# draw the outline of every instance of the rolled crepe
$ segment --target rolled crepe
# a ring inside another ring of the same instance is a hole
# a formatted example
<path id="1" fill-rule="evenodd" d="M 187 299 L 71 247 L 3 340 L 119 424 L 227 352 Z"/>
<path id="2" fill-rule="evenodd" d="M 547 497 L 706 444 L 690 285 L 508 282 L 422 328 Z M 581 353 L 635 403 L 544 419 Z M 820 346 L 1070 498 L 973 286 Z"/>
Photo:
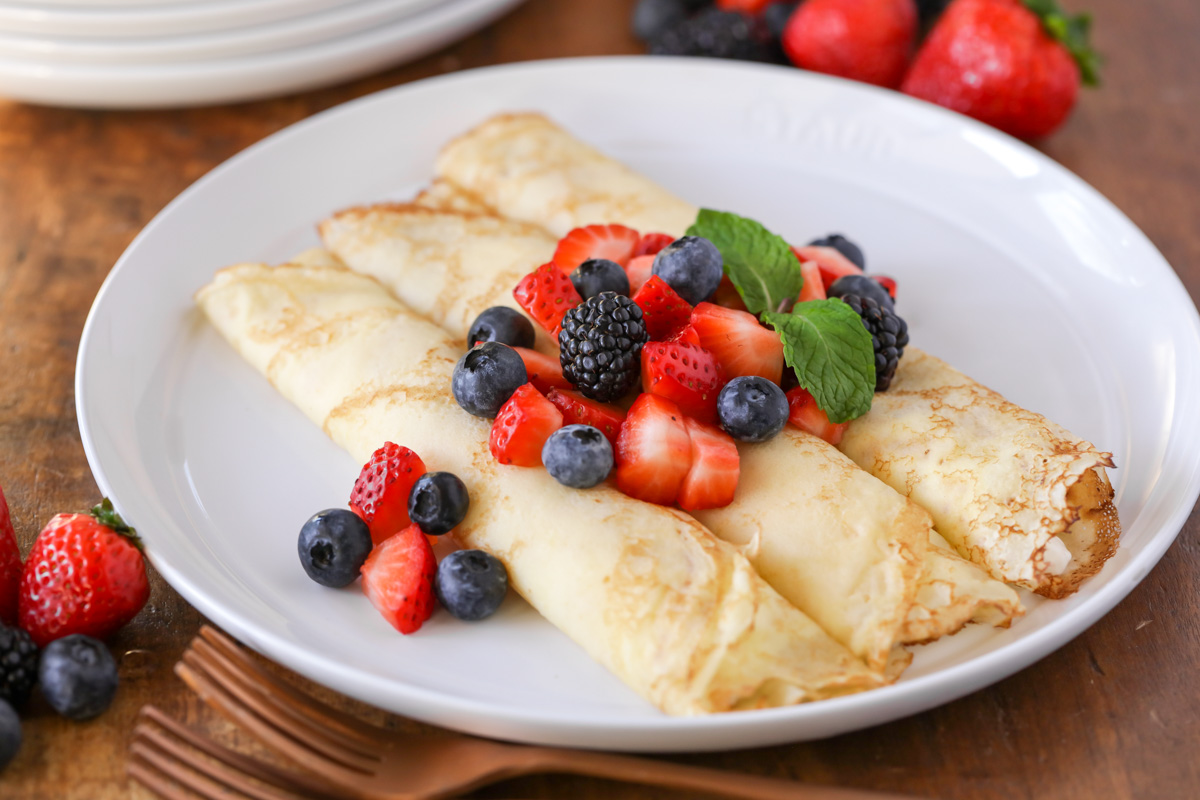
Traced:
<path id="1" fill-rule="evenodd" d="M 738 546 L 772 586 L 874 669 L 882 669 L 896 646 L 905 643 L 909 615 L 920 621 L 920 641 L 955 631 L 975 617 L 1003 624 L 1023 612 L 1016 594 L 1001 585 L 981 594 L 965 584 L 969 578 L 986 588 L 986 579 L 957 564 L 952 576 L 941 552 L 934 554 L 932 569 L 925 563 L 932 521 L 921 509 L 857 467 L 832 446 L 808 434 L 791 429 L 769 444 L 740 446 L 741 478 L 733 503 L 725 508 L 695 514 L 715 535 Z M 475 314 L 492 304 L 512 305 L 512 286 L 554 249 L 551 238 L 541 243 L 526 224 L 471 213 L 382 204 L 341 212 L 319 226 L 324 243 L 352 269 L 375 277 L 406 304 L 456 336 L 464 336 Z M 921 591 L 922 580 L 954 585 L 951 593 Z M 527 254 L 524 266 L 514 265 L 510 257 L 518 246 Z M 454 265 L 448 276 L 438 274 L 440 263 Z M 508 246 L 496 248 L 492 242 L 512 237 Z M 442 185 L 442 202 L 453 196 Z M 543 339 L 542 348 L 553 353 L 554 347 Z"/>
<path id="2" fill-rule="evenodd" d="M 455 534 L 464 545 L 488 550 L 507 566 L 512 586 L 546 618 L 640 694 L 670 715 L 778 706 L 877 687 L 883 680 L 762 581 L 742 555 L 683 513 L 634 500 L 604 485 L 584 492 L 561 486 L 543 470 L 498 465 L 488 451 L 488 422 L 468 415 L 453 400 L 449 386 L 454 365 L 464 348 L 441 329 L 406 309 L 373 280 L 334 266 L 244 264 L 226 269 L 197 294 L 197 302 L 224 337 L 282 393 L 360 462 L 387 440 L 414 448 L 431 468 L 452 471 L 467 484 L 471 497 L 469 513 Z"/>

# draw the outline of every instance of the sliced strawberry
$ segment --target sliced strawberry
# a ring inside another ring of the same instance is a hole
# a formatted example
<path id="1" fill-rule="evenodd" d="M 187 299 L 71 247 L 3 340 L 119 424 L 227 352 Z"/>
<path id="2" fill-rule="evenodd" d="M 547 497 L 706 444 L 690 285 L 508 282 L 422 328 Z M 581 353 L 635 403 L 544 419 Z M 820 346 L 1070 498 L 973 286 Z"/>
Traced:
<path id="1" fill-rule="evenodd" d="M 641 351 L 643 391 L 671 400 L 686 414 L 706 422 L 715 422 L 717 418 L 717 396 L 726 382 L 724 372 L 715 357 L 704 348 L 681 342 L 648 342 Z"/>
<path id="2" fill-rule="evenodd" d="M 747 311 L 747 308 L 741 296 L 732 282 L 726 274 L 722 279 L 711 299 L 711 303 L 727 308 L 743 311 Z"/>
<path id="3" fill-rule="evenodd" d="M 896 293 L 897 285 L 894 279 L 886 276 L 872 275 L 871 277 L 879 283 L 888 293 L 890 297 L 894 300 L 896 299 Z"/>
<path id="4" fill-rule="evenodd" d="M 835 248 L 822 246 L 806 246 L 792 249 L 802 264 L 807 261 L 816 261 L 822 280 L 823 285 L 826 290 L 837 278 L 852 274 L 862 274 L 863 270 Z"/>
<path id="5" fill-rule="evenodd" d="M 801 274 L 804 280 L 797 302 L 802 302 L 827 298 L 824 282 L 817 261 L 810 260 L 801 262 Z"/>
<path id="6" fill-rule="evenodd" d="M 349 503 L 351 509 L 367 523 L 374 544 L 379 544 L 411 523 L 408 513 L 408 501 L 413 485 L 427 470 L 419 456 L 408 448 L 386 441 L 363 467 L 352 491 Z"/>
<path id="7" fill-rule="evenodd" d="M 631 259 L 625 268 L 630 284 L 631 296 L 640 290 L 652 274 L 652 269 L 655 258 L 653 255 L 641 255 Z"/>
<path id="8" fill-rule="evenodd" d="M 540 466 L 542 448 L 549 436 L 563 426 L 563 414 L 531 384 L 527 383 L 518 388 L 500 410 L 492 426 L 489 441 L 490 450 L 499 463 L 520 466 Z"/>
<path id="9" fill-rule="evenodd" d="M 541 266 L 523 278 L 514 290 L 514 297 L 536 322 L 556 337 L 561 325 L 561 321 L 566 312 L 583 301 L 567 275 L 560 270 L 551 262 Z"/>
<path id="10" fill-rule="evenodd" d="M 647 332 L 651 341 L 664 341 L 687 325 L 691 317 L 692 307 L 684 300 L 661 278 L 652 275 L 632 297 L 633 301 L 642 309 Z"/>
<path id="11" fill-rule="evenodd" d="M 775 0 L 717 0 L 716 6 L 725 11 L 735 11 L 750 15 L 758 14 Z"/>
<path id="12" fill-rule="evenodd" d="M 554 389 L 573 389 L 573 386 L 563 375 L 560 361 L 556 357 L 548 356 L 531 349 L 519 347 L 512 348 L 520 355 L 525 365 L 528 380 L 539 391 L 545 394 Z"/>
<path id="13" fill-rule="evenodd" d="M 666 340 L 673 343 L 687 343 L 698 347 L 702 346 L 697 332 L 689 323 Z"/>
<path id="14" fill-rule="evenodd" d="M 719 508 L 729 505 L 734 500 L 740 469 L 740 461 L 736 443 L 727 433 L 712 425 L 707 425 L 690 418 L 684 418 L 691 445 L 692 463 L 677 496 L 677 504 L 686 511 Z"/>
<path id="15" fill-rule="evenodd" d="M 641 394 L 633 403 L 620 432 L 615 450 L 615 479 L 618 488 L 629 496 L 649 502 L 667 505 L 673 504 L 691 466 L 691 448 L 683 413 L 676 404 L 667 399 L 650 394 Z"/>
<path id="16" fill-rule="evenodd" d="M 812 434 L 835 446 L 839 443 L 849 423 L 832 424 L 825 412 L 819 407 L 811 394 L 802 387 L 796 387 L 786 393 L 789 405 L 789 422 L 796 427 Z"/>
<path id="17" fill-rule="evenodd" d="M 589 399 L 574 391 L 552 389 L 546 398 L 562 413 L 563 425 L 578 424 L 590 425 L 601 431 L 615 447 L 620 428 L 626 417 L 626 412 L 616 406 Z"/>
<path id="18" fill-rule="evenodd" d="M 630 260 L 641 237 L 637 231 L 622 225 L 611 224 L 609 225 L 591 225 L 571 230 L 560 240 L 552 260 L 565 274 L 569 274 L 584 261 L 597 258 L 611 260 L 624 267 Z"/>
<path id="19" fill-rule="evenodd" d="M 634 258 L 646 255 L 655 255 L 675 240 L 675 237 L 662 233 L 647 233 L 642 236 L 636 245 L 633 254 Z"/>
<path id="20" fill-rule="evenodd" d="M 0 623 L 10 626 L 16 626 L 18 617 L 18 604 L 19 586 L 23 569 L 19 547 L 11 520 L 9 509 L 2 489 L 0 489 Z"/>
<path id="21" fill-rule="evenodd" d="M 431 615 L 434 608 L 434 593 L 433 586 L 436 569 L 436 560 L 429 542 L 418 526 L 413 523 L 374 548 L 361 568 L 363 592 L 391 625 L 403 634 L 415 632 Z"/>
<path id="22" fill-rule="evenodd" d="M 702 347 L 712 353 L 721 366 L 727 378 L 751 375 L 761 376 L 777 384 L 781 382 L 783 366 L 783 343 L 778 333 L 762 326 L 752 314 L 707 303 L 699 303 L 693 311 L 689 325 L 696 331 Z"/>

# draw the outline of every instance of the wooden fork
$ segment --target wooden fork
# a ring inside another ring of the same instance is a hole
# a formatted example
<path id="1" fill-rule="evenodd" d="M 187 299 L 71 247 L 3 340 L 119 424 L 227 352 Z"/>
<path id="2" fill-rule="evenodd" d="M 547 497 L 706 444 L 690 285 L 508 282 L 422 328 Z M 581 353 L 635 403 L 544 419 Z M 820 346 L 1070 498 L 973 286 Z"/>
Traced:
<path id="1" fill-rule="evenodd" d="M 178 675 L 205 701 L 281 755 L 297 762 L 340 790 L 345 797 L 366 800 L 433 800 L 469 791 L 500 780 L 533 773 L 570 773 L 755 800 L 916 800 L 902 795 L 809 785 L 633 757 L 594 752 L 507 744 L 462 735 L 424 736 L 390 731 L 367 724 L 299 691 L 262 670 L 235 641 L 205 625 L 175 668 Z"/>

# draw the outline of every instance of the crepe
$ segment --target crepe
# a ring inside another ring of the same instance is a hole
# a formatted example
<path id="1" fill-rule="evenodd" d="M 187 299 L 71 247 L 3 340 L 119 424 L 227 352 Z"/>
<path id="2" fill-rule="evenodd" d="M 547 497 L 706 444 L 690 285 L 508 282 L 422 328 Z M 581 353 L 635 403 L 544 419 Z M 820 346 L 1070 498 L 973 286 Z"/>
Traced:
<path id="1" fill-rule="evenodd" d="M 684 513 L 633 500 L 604 485 L 584 492 L 561 486 L 543 470 L 498 465 L 488 451 L 488 422 L 469 415 L 454 402 L 449 389 L 453 366 L 465 347 L 442 330 L 408 310 L 370 278 L 319 262 L 317 266 L 246 264 L 227 268 L 197 294 L 197 303 L 228 341 L 327 434 L 362 463 L 387 439 L 415 449 L 431 469 L 453 471 L 467 484 L 471 499 L 469 513 L 454 535 L 466 546 L 488 550 L 506 565 L 512 586 L 545 617 L 642 696 L 669 714 L 690 714 L 785 705 L 873 688 L 883 680 L 767 585 L 742 556 Z"/>

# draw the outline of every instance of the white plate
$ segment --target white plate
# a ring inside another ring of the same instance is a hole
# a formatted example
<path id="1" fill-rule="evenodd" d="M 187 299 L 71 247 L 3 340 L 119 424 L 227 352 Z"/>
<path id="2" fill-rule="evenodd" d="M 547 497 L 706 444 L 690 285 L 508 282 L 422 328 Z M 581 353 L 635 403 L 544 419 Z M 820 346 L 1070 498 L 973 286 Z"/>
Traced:
<path id="1" fill-rule="evenodd" d="M 131 65 L 61 64 L 14 58 L 0 58 L 0 96 L 44 104 L 94 108 L 178 107 L 249 100 L 334 84 L 425 55 L 490 23 L 524 0 L 438 0 L 436 5 L 409 16 L 352 35 L 273 52 L 194 62 Z"/>
<path id="2" fill-rule="evenodd" d="M 1200 319 L 1171 268 L 1132 223 L 1084 182 L 1026 146 L 952 113 L 889 92 L 789 69 L 711 61 L 614 58 L 543 62 L 494 68 L 424 81 L 356 101 L 296 125 L 236 156 L 178 197 L 135 240 L 102 287 L 85 329 L 77 367 L 78 416 L 86 452 L 100 486 L 145 537 L 150 558 L 168 581 L 202 612 L 256 649 L 319 682 L 392 711 L 481 735 L 578 746 L 657 751 L 739 748 L 826 736 L 894 719 L 951 700 L 1013 673 L 1062 645 L 1106 613 L 1146 575 L 1174 538 L 1200 492 Z M 355 588 L 333 591 L 311 583 L 296 564 L 295 538 L 304 519 L 318 509 L 344 504 L 359 468 L 224 343 L 193 307 L 190 296 L 221 266 L 243 260 L 279 260 L 316 241 L 312 225 L 337 208 L 410 194 L 428 179 L 439 146 L 494 112 L 542 109 L 580 136 L 700 204 L 739 210 L 797 242 L 838 229 L 862 242 L 872 270 L 895 276 L 913 342 L 1115 453 L 1118 504 L 1125 529 L 1121 550 L 1076 596 L 1056 603 L 1027 596 L 1029 615 L 1005 632 L 978 627 L 921 649 L 899 684 L 871 692 L 797 707 L 695 718 L 667 718 L 652 709 L 515 597 L 491 620 L 471 626 L 440 613 L 412 637 L 394 633 Z"/>
<path id="3" fill-rule="evenodd" d="M 77 64 L 82 68 L 110 65 L 173 64 L 205 59 L 229 58 L 290 48 L 298 48 L 354 34 L 410 16 L 443 0 L 364 0 L 270 23 L 190 35 L 132 38 L 80 38 L 0 34 L 0 59 L 22 60 L 46 65 Z"/>
<path id="4" fill-rule="evenodd" d="M 0 2 L 0 31 L 7 33 L 35 34 L 89 38 L 182 35 L 268 23 L 350 3 L 355 0 L 215 0 L 200 2 L 193 1 L 188 3 L 138 4 L 123 3 L 111 8 L 96 3 L 69 6 L 23 2 Z"/>

